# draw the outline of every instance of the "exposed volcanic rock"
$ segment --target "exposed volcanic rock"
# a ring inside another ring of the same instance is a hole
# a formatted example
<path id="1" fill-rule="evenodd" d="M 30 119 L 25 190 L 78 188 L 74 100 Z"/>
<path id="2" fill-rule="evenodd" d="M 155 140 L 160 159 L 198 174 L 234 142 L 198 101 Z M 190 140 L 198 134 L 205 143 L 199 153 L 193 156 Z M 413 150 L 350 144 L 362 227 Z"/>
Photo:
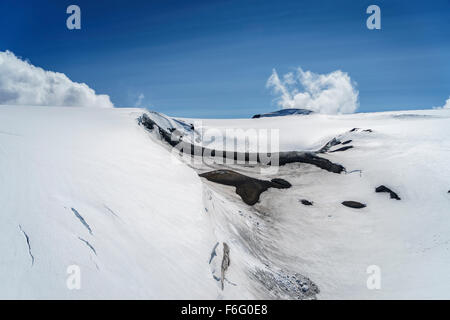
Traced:
<path id="1" fill-rule="evenodd" d="M 303 205 L 308 206 L 312 206 L 313 204 L 314 203 L 305 199 L 302 199 L 301 202 Z"/>
<path id="2" fill-rule="evenodd" d="M 392 199 L 401 200 L 401 198 L 394 192 L 390 189 L 383 185 L 382 185 L 378 187 L 374 190 L 378 193 L 385 192 L 390 194 L 390 198 Z"/>
<path id="3" fill-rule="evenodd" d="M 221 184 L 236 187 L 236 192 L 246 204 L 253 205 L 257 203 L 262 192 L 266 191 L 269 188 L 273 188 L 282 189 L 291 187 L 290 183 L 282 179 L 277 178 L 270 181 L 257 179 L 241 174 L 231 170 L 215 170 L 198 175 L 205 178 L 210 181 Z"/>
<path id="4" fill-rule="evenodd" d="M 341 144 L 341 141 L 336 138 L 333 138 L 333 139 L 327 142 L 318 152 L 319 153 L 325 153 L 327 152 L 334 146 Z"/>
<path id="5" fill-rule="evenodd" d="M 353 201 L 344 201 L 343 203 L 342 201 L 342 205 L 352 208 L 359 209 L 366 207 L 366 205 L 359 202 Z"/>
<path id="6" fill-rule="evenodd" d="M 278 184 L 280 187 L 278 188 L 290 188 L 292 185 L 287 181 L 283 179 L 279 178 L 275 178 L 270 181 L 274 184 Z"/>
<path id="7" fill-rule="evenodd" d="M 330 151 L 331 153 L 336 152 L 346 151 L 347 150 L 353 148 L 353 146 L 346 146 L 339 148 L 335 150 Z"/>
<path id="8" fill-rule="evenodd" d="M 188 142 L 183 141 L 183 135 L 178 131 L 169 132 L 163 129 L 145 113 L 138 119 L 138 123 L 151 131 L 157 129 L 163 140 L 173 147 L 178 149 L 184 153 L 192 155 L 200 154 L 204 156 L 208 155 L 213 157 L 217 154 L 222 154 L 224 159 L 232 159 L 236 161 L 245 159 L 245 162 L 249 162 L 249 159 L 256 159 L 256 163 L 263 163 L 267 165 L 275 165 L 270 162 L 266 163 L 263 162 L 267 159 L 267 154 L 257 154 L 246 152 L 223 152 L 199 146 L 195 146 Z M 285 152 L 273 153 L 271 158 L 278 158 L 278 165 L 283 165 L 291 163 L 305 163 L 313 165 L 333 173 L 340 173 L 346 170 L 342 165 L 334 163 L 327 159 L 317 156 L 315 152 L 287 151 Z"/>
<path id="9" fill-rule="evenodd" d="M 224 286 L 225 274 L 230 264 L 230 250 L 228 245 L 224 242 L 223 243 L 223 256 L 221 266 L 221 284 L 222 290 L 224 290 Z"/>
<path id="10" fill-rule="evenodd" d="M 280 152 L 279 160 L 279 164 L 282 165 L 299 162 L 300 163 L 306 163 L 314 165 L 322 169 L 335 173 L 341 173 L 346 169 L 342 165 L 334 163 L 327 159 L 319 157 L 315 153 L 309 152 L 302 152 L 290 151 L 288 152 Z"/>
<path id="11" fill-rule="evenodd" d="M 331 153 L 335 152 L 344 151 L 353 148 L 353 146 L 346 146 L 339 148 L 335 150 L 330 151 L 331 148 L 338 145 L 342 144 L 343 145 L 350 143 L 353 140 L 348 140 L 343 143 L 338 139 L 337 138 L 333 138 L 333 139 L 326 143 L 317 153 L 325 153 L 329 152 Z"/>
<path id="12" fill-rule="evenodd" d="M 151 131 L 152 131 L 156 128 L 163 139 L 165 141 L 174 147 L 179 143 L 181 139 L 181 135 L 180 134 L 177 138 L 179 139 L 176 139 L 174 130 L 170 130 L 170 129 L 167 131 L 158 126 L 147 114 L 143 114 L 142 116 L 138 118 L 138 123 L 146 128 Z"/>
<path id="13" fill-rule="evenodd" d="M 270 294 L 272 299 L 288 299 L 286 298 L 302 300 L 315 300 L 318 293 L 320 293 L 319 287 L 312 281 L 308 278 L 300 274 L 283 270 L 275 271 L 277 272 L 257 268 L 253 275 L 258 281 Z"/>

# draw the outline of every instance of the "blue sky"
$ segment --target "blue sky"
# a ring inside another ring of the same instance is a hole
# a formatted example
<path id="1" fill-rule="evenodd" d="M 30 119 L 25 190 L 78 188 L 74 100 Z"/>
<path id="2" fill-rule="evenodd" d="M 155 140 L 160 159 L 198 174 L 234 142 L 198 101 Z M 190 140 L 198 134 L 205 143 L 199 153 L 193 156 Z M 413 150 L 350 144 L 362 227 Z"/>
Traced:
<path id="1" fill-rule="evenodd" d="M 274 67 L 281 75 L 298 67 L 318 73 L 328 73 L 339 69 L 349 74 L 359 90 L 360 112 L 428 108 L 442 105 L 450 95 L 450 1 L 324 1 L 248 1 L 244 0 L 216 1 L 132 1 L 86 1 L 76 0 L 40 1 L 2 0 L 0 4 L 0 51 L 9 50 L 47 70 L 63 72 L 74 81 L 86 83 L 99 93 L 108 94 L 116 106 L 133 106 L 141 93 L 145 95 L 143 106 L 172 115 L 191 117 L 247 117 L 257 113 L 275 111 L 274 97 L 265 85 Z M 82 13 L 82 29 L 74 31 L 66 29 L 66 7 L 71 4 L 80 5 Z M 381 7 L 382 30 L 367 30 L 365 10 L 372 3 Z"/>

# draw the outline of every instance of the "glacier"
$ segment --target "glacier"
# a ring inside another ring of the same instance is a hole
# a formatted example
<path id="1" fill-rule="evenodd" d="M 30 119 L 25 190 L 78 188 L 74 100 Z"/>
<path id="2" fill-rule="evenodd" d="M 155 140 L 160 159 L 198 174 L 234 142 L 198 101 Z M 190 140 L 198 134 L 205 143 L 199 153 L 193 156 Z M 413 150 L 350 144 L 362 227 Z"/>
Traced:
<path id="1" fill-rule="evenodd" d="M 337 115 L 310 114 L 250 119 L 191 119 L 171 117 L 142 109 L 110 108 L 112 109 L 2 106 L 0 110 L 0 142 L 2 221 L 0 225 L 0 299 L 381 299 L 448 299 L 450 256 L 450 168 L 450 110 L 423 110 Z M 202 138 L 205 131 L 223 132 L 228 129 L 278 130 L 280 152 L 312 152 L 345 168 L 345 172 L 335 173 L 307 163 L 287 163 L 274 171 L 261 171 L 258 164 L 186 163 L 159 134 L 140 125 L 138 120 L 144 113 L 169 133 L 176 131 L 190 137 L 189 142 L 217 150 L 235 144 L 239 152 L 246 152 L 246 140 L 224 141 Z M 249 177 L 263 180 L 284 179 L 292 185 L 287 189 L 271 188 L 261 193 L 259 203 L 246 205 L 232 187 L 203 179 L 199 174 L 220 169 L 233 170 Z M 370 266 L 378 266 L 381 273 L 381 288 L 373 291 L 367 287 Z M 80 290 L 68 288 L 68 267 L 79 266 L 81 283 Z M 374 192 L 382 184 L 397 192 L 401 200 L 390 199 L 388 194 Z M 365 204 L 366 208 L 354 209 L 341 205 L 342 201 L 357 201 Z M 338 152 L 344 145 L 353 147 Z M 301 204 L 306 198 L 312 205 Z"/>

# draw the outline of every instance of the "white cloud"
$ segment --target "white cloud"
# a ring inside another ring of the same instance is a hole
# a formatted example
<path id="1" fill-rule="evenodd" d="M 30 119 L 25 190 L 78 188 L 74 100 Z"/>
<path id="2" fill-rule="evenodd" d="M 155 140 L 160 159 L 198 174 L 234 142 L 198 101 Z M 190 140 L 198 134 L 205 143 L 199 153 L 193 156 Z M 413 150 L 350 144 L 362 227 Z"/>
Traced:
<path id="1" fill-rule="evenodd" d="M 450 109 L 450 96 L 446 101 L 444 105 L 442 106 L 436 106 L 432 108 L 434 109 Z"/>
<path id="2" fill-rule="evenodd" d="M 268 88 L 272 88 L 273 92 L 277 95 L 277 104 L 282 108 L 295 108 L 306 109 L 321 113 L 330 114 L 350 113 L 355 112 L 359 105 L 358 98 L 358 92 L 356 89 L 356 84 L 352 82 L 348 74 L 339 70 L 326 74 L 318 74 L 298 68 L 295 73 L 291 72 L 286 74 L 280 79 L 275 69 L 266 84 Z"/>
<path id="3" fill-rule="evenodd" d="M 139 94 L 139 95 L 135 104 L 135 107 L 141 107 L 142 105 L 143 100 L 145 97 L 143 93 Z"/>
<path id="4" fill-rule="evenodd" d="M 450 109 L 450 96 L 446 101 L 445 105 L 441 108 L 445 109 Z"/>
<path id="5" fill-rule="evenodd" d="M 94 90 L 90 88 L 84 83 L 77 83 L 70 80 L 65 74 L 61 73 L 44 70 L 18 58 L 10 51 L 0 52 L 0 104 L 7 105 L 25 105 L 48 106 L 65 106 L 98 107 L 103 108 L 114 107 L 108 95 L 97 95 Z"/>

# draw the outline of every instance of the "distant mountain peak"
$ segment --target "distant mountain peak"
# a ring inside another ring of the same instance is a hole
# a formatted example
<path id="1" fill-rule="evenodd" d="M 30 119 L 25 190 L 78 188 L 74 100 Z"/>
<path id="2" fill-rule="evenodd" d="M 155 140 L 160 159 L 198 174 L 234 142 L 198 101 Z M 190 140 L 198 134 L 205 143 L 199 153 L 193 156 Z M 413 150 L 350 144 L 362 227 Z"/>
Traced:
<path id="1" fill-rule="evenodd" d="M 283 109 L 276 111 L 268 113 L 262 114 L 257 114 L 252 117 L 252 118 L 271 117 L 285 116 L 294 115 L 308 115 L 315 112 L 305 109 L 291 108 L 287 108 L 289 109 Z"/>

